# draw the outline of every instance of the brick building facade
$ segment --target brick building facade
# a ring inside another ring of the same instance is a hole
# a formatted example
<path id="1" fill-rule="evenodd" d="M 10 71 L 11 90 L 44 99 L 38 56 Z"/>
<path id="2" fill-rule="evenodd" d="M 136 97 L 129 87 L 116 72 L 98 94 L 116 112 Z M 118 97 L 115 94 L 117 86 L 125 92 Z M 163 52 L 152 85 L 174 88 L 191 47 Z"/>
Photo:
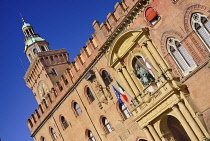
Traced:
<path id="1" fill-rule="evenodd" d="M 65 49 L 55 50 L 50 50 L 48 42 L 35 33 L 32 26 L 24 21 L 23 30 L 25 37 L 25 53 L 31 63 L 24 77 L 27 85 L 33 92 L 38 104 L 38 107 L 27 121 L 28 126 L 32 136 L 35 141 L 48 141 L 52 140 L 65 141 L 137 141 L 200 141 L 209 140 L 210 124 L 210 91 L 208 83 L 210 65 L 209 57 L 210 45 L 210 1 L 204 0 L 124 0 L 116 4 L 114 12 L 107 15 L 107 19 L 104 23 L 100 24 L 96 21 L 93 22 L 94 33 L 92 38 L 87 41 L 86 45 L 75 58 L 75 62 L 69 62 L 68 54 Z M 123 105 L 117 98 L 113 86 L 120 92 L 118 83 L 123 87 L 130 102 L 127 102 L 121 94 L 121 98 Z"/>

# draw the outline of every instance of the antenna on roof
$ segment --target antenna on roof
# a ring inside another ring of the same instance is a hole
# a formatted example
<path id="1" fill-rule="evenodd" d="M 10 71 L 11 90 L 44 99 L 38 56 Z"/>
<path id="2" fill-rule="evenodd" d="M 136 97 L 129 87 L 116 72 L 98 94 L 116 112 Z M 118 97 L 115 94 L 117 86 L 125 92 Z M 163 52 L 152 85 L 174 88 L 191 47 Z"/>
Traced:
<path id="1" fill-rule="evenodd" d="M 20 14 L 22 21 L 22 22 L 26 22 L 25 21 L 21 13 Z"/>
<path id="2" fill-rule="evenodd" d="M 22 61 L 20 57 L 18 56 L 19 59 L 24 70 L 26 73 L 26 70 Z M 1 141 L 1 140 L 0 139 L 0 141 Z"/>

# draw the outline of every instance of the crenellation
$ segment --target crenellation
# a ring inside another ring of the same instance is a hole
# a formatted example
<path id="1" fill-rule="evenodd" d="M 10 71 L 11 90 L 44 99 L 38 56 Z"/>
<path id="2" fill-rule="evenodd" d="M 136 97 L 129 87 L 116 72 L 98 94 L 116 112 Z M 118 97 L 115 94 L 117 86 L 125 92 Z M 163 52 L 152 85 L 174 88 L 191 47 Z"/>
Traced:
<path id="1" fill-rule="evenodd" d="M 41 104 L 39 104 L 37 108 L 37 109 L 39 113 L 41 117 L 44 112 Z"/>
<path id="2" fill-rule="evenodd" d="M 32 123 L 35 124 L 36 124 L 37 121 L 33 113 L 31 116 Z"/>
<path id="3" fill-rule="evenodd" d="M 80 57 L 83 63 L 84 64 L 87 60 L 89 56 L 87 52 L 87 51 L 86 47 L 82 47 L 82 50 L 80 52 Z"/>
<path id="4" fill-rule="evenodd" d="M 63 88 L 60 84 L 60 82 L 56 82 L 56 87 L 59 91 L 60 93 L 63 89 Z"/>
<path id="5" fill-rule="evenodd" d="M 128 0 L 124 0 L 123 3 L 125 3 L 127 6 L 129 11 L 136 2 L 137 1 L 139 0 L 132 0 L 134 1 Z"/>
<path id="6" fill-rule="evenodd" d="M 40 117 L 40 116 L 38 112 L 36 108 L 33 114 L 36 120 L 36 123 Z"/>
<path id="7" fill-rule="evenodd" d="M 60 54 L 59 57 L 61 62 L 60 63 L 66 62 L 65 61 L 63 54 Z"/>
<path id="8" fill-rule="evenodd" d="M 104 35 L 106 39 L 107 39 L 110 34 L 110 30 L 108 26 L 107 27 L 107 23 L 103 22 L 100 26 L 100 28 Z"/>
<path id="9" fill-rule="evenodd" d="M 99 22 L 95 20 L 93 23 L 93 25 L 92 25 L 95 31 L 94 32 L 92 35 L 93 36 L 93 40 L 95 40 L 96 44 L 100 46 L 105 42 L 106 38 L 104 34 L 101 29 Z"/>
<path id="10" fill-rule="evenodd" d="M 48 108 L 48 104 L 44 98 L 41 103 L 41 104 L 45 106 L 43 106 L 43 111 L 44 111 Z"/>
<path id="11" fill-rule="evenodd" d="M 120 2 L 116 3 L 115 8 L 114 14 L 118 22 L 119 23 L 123 18 L 121 17 L 124 17 L 125 13 L 125 9 L 122 4 L 123 3 L 118 3 Z"/>
<path id="12" fill-rule="evenodd" d="M 117 24 L 117 20 L 114 14 L 115 13 L 109 13 L 107 16 L 107 23 L 109 27 L 110 25 L 110 30 L 113 31 L 114 31 L 115 27 L 116 29 Z"/>
<path id="13" fill-rule="evenodd" d="M 50 94 L 48 92 L 47 97 L 48 98 L 50 103 L 54 102 L 53 101 Z"/>
<path id="14" fill-rule="evenodd" d="M 63 89 L 62 91 L 62 95 L 66 93 L 69 87 L 68 88 L 69 84 L 68 86 L 68 81 L 62 74 L 60 80 L 59 78 L 60 87 L 64 88 Z"/>
<path id="15" fill-rule="evenodd" d="M 78 70 L 75 64 L 75 62 L 71 62 L 71 64 L 72 68 L 71 66 L 72 70 L 73 76 L 76 76 L 76 74 Z"/>
<path id="16" fill-rule="evenodd" d="M 76 65 L 77 70 L 79 70 L 83 67 L 83 63 L 79 55 L 77 55 L 75 59 L 74 57 L 75 63 L 75 67 Z"/>
<path id="17" fill-rule="evenodd" d="M 31 130 L 32 126 L 33 128 L 33 124 L 30 118 L 29 120 L 28 118 L 27 123 L 27 124 L 30 130 Z"/>
<path id="18" fill-rule="evenodd" d="M 94 39 L 93 38 L 89 38 L 87 43 L 85 44 L 87 45 L 86 50 L 89 58 L 89 55 L 90 57 L 94 49 L 98 47 L 98 46 Z M 94 44 L 94 42 L 95 42 L 95 43 Z"/>
<path id="19" fill-rule="evenodd" d="M 55 64 L 57 64 L 59 61 L 59 59 L 57 55 L 54 56 L 55 60 Z"/>

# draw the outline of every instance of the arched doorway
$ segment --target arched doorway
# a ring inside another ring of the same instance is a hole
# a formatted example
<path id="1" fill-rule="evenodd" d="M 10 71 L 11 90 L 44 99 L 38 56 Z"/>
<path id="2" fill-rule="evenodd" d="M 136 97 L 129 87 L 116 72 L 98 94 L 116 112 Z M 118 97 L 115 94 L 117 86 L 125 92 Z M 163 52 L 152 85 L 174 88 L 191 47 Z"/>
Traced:
<path id="1" fill-rule="evenodd" d="M 165 138 L 171 141 L 171 140 L 174 141 L 191 141 L 185 130 L 181 124 L 178 119 L 172 116 L 166 116 L 161 120 L 160 127 L 161 131 L 164 137 Z"/>
<path id="2" fill-rule="evenodd" d="M 179 121 L 174 117 L 173 116 L 169 116 L 167 122 L 169 129 L 171 132 L 176 141 L 190 141 L 190 139 L 186 132 Z"/>

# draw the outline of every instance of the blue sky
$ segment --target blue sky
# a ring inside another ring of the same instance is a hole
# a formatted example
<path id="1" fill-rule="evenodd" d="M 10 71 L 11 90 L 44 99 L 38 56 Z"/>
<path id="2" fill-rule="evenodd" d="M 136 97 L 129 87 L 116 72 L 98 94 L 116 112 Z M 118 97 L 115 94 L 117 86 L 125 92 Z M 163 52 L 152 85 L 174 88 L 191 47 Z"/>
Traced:
<path id="1" fill-rule="evenodd" d="M 18 0 L 0 0 L 0 16 L 1 20 L 0 25 L 0 47 L 1 51 L 0 56 L 0 67 L 1 65 L 0 74 L 1 74 L 0 81 L 0 136 L 3 141 L 33 141 L 30 137 L 30 133 L 26 124 L 26 121 L 37 106 L 37 104 L 30 89 L 26 87 L 23 77 L 25 73 L 20 61 L 19 58 L 20 57 L 25 67 L 28 68 L 29 62 L 24 53 L 24 36 L 21 29 L 22 25 L 20 14 L 21 13 L 26 21 L 32 25 L 36 33 L 40 34 L 42 38 L 46 39 L 50 44 L 51 50 L 57 49 L 66 48 L 70 55 L 70 59 L 73 60 L 78 53 L 79 55 L 79 50 L 83 47 L 93 32 L 92 24 L 94 20 L 98 20 L 100 23 L 105 21 L 108 13 L 114 11 L 114 5 L 121 0 L 38 0 L 34 1 Z"/>

